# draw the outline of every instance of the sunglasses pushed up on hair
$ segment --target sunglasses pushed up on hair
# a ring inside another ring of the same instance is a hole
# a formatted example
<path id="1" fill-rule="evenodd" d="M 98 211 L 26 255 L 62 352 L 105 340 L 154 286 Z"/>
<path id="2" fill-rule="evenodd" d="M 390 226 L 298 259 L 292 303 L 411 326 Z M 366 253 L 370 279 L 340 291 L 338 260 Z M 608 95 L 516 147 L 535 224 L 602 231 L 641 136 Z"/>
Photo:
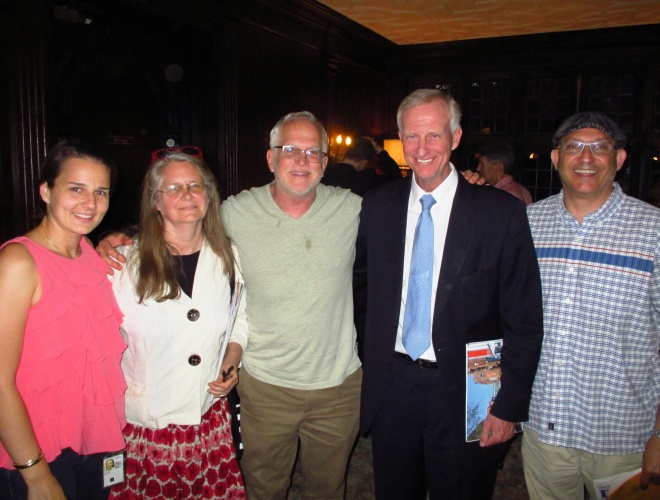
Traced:
<path id="1" fill-rule="evenodd" d="M 191 156 L 198 158 L 201 160 L 203 160 L 202 152 L 200 148 L 196 146 L 182 146 L 178 147 L 173 147 L 160 149 L 151 153 L 151 161 L 152 163 L 165 158 L 172 153 L 179 152 Z"/>

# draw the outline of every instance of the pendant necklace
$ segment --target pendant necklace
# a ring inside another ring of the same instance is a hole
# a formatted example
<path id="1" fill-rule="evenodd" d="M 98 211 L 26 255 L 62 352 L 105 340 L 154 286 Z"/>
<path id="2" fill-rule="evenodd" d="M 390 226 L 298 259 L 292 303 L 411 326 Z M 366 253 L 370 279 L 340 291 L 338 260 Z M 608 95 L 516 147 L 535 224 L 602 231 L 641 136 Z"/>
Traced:
<path id="1" fill-rule="evenodd" d="M 78 251 L 79 247 L 76 248 L 76 250 L 73 255 L 69 254 L 69 252 L 67 251 L 63 251 L 49 238 L 43 225 L 44 224 L 40 224 L 40 227 L 45 237 L 50 243 L 54 248 L 56 250 L 61 253 L 64 253 L 69 256 L 69 258 L 73 259 L 77 257 L 78 255 Z"/>

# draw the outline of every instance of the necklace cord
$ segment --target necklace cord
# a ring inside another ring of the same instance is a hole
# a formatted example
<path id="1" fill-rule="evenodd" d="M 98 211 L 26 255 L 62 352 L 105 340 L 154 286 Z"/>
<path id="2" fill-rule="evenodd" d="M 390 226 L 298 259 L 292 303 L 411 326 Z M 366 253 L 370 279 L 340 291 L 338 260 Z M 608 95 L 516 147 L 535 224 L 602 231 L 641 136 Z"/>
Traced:
<path id="1" fill-rule="evenodd" d="M 43 223 L 39 225 L 45 237 L 48 241 L 54 248 L 56 250 L 61 253 L 65 253 L 69 258 L 73 259 L 77 257 L 78 255 L 79 246 L 77 246 L 75 251 L 73 255 L 68 252 L 69 251 L 64 251 L 61 249 L 51 240 L 46 232 L 44 225 L 43 226 Z"/>

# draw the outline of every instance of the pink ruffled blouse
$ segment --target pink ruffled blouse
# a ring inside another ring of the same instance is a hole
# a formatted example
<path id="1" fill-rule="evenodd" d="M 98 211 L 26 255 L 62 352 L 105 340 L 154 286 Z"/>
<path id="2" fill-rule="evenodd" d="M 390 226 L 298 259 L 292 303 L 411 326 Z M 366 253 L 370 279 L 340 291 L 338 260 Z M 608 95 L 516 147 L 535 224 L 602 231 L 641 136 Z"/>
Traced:
<path id="1" fill-rule="evenodd" d="M 26 246 L 36 263 L 41 282 L 42 293 L 40 301 L 31 308 L 26 325 L 23 350 L 16 377 L 16 384 L 28 410 L 38 443 L 48 462 L 52 461 L 67 447 L 83 455 L 124 449 L 122 430 L 125 425 L 124 396 L 126 385 L 120 366 L 121 356 L 126 347 L 119 330 L 123 316 L 114 298 L 111 284 L 106 276 L 106 266 L 85 239 L 81 240 L 81 255 L 74 259 L 67 259 L 49 251 L 26 237 L 19 237 L 5 243 L 17 242 Z M 0 443 L 0 467 L 13 469 L 12 460 Z"/>

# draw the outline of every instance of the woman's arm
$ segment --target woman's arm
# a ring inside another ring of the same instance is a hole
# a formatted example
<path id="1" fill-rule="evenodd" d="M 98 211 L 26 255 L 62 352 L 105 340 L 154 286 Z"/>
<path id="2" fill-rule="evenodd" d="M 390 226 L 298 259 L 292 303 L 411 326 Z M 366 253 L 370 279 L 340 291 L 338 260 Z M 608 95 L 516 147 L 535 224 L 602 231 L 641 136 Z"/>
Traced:
<path id="1" fill-rule="evenodd" d="M 41 450 L 35 436 L 26 407 L 16 385 L 15 380 L 22 352 L 25 327 L 31 306 L 39 301 L 41 294 L 41 287 L 36 265 L 27 249 L 22 244 L 11 244 L 0 250 L 0 314 L 3 319 L 0 329 L 0 406 L 0 440 L 14 463 L 24 464 L 38 456 Z M 34 465 L 20 471 L 27 485 L 29 498 L 60 499 L 65 498 L 60 485 L 51 473 L 47 461 L 43 459 Z"/>

